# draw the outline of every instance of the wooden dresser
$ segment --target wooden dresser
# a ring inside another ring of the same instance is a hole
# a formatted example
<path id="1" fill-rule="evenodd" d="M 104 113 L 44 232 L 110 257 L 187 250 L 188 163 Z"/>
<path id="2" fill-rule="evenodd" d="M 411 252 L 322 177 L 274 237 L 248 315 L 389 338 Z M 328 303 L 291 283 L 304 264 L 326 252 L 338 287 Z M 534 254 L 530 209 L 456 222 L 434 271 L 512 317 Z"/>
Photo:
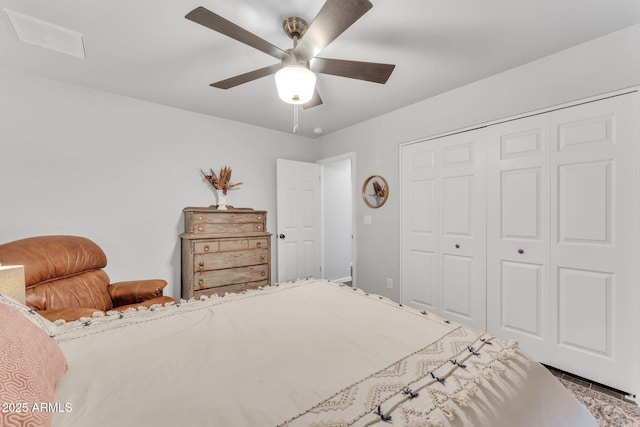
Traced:
<path id="1" fill-rule="evenodd" d="M 188 207 L 183 210 L 185 222 L 185 232 L 180 235 L 182 250 L 182 298 L 187 299 L 217 293 L 221 295 L 227 292 L 237 292 L 270 284 L 271 234 L 266 231 L 266 211 L 243 209 L 218 210 L 214 208 L 196 207 Z"/>

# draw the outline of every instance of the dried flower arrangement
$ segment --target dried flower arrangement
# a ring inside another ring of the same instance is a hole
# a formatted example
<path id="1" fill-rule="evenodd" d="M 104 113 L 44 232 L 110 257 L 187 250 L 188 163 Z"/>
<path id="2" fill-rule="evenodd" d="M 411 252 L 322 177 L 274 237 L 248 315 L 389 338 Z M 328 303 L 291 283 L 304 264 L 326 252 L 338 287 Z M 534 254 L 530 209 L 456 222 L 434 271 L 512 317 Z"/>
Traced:
<path id="1" fill-rule="evenodd" d="M 230 167 L 226 166 L 221 169 L 218 177 L 211 168 L 209 174 L 208 174 L 201 170 L 203 176 L 212 186 L 216 190 L 222 190 L 223 194 L 226 195 L 228 190 L 232 189 L 242 184 L 242 182 L 236 183 L 231 183 L 231 175 L 232 171 Z"/>

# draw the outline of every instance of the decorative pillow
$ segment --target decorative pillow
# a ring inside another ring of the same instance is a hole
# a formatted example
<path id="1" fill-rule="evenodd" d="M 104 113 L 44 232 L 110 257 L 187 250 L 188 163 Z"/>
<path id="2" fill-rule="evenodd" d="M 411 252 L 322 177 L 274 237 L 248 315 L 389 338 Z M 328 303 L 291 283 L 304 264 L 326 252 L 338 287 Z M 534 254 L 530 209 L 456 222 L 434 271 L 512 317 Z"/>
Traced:
<path id="1" fill-rule="evenodd" d="M 28 319 L 37 326 L 42 329 L 51 337 L 55 336 L 57 329 L 57 325 L 40 315 L 32 308 L 28 307 L 11 297 L 0 293 L 0 304 L 5 304 L 15 308 L 23 314 Z"/>
<path id="2" fill-rule="evenodd" d="M 6 304 L 0 304 L 0 405 L 0 426 L 50 426 L 52 414 L 50 408 L 55 407 L 54 397 L 55 389 L 59 378 L 67 369 L 66 360 L 62 351 L 46 332 L 28 318 L 18 309 Z"/>

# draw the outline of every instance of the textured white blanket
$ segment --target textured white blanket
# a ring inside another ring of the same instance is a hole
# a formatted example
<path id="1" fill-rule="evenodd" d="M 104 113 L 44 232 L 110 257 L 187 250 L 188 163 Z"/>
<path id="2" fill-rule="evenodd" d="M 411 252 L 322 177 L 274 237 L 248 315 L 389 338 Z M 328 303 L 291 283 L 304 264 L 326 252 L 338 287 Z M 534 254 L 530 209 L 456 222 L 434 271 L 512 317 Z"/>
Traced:
<path id="1" fill-rule="evenodd" d="M 134 311 L 62 324 L 56 337 L 68 360 L 69 368 L 56 389 L 56 401 L 73 406 L 71 412 L 54 414 L 53 427 L 118 426 L 250 426 L 367 425 L 390 422 L 394 425 L 597 426 L 592 417 L 545 369 L 517 351 L 513 343 L 505 344 L 483 333 L 357 290 L 320 280 L 309 280 L 237 295 L 210 298 L 147 311 Z"/>

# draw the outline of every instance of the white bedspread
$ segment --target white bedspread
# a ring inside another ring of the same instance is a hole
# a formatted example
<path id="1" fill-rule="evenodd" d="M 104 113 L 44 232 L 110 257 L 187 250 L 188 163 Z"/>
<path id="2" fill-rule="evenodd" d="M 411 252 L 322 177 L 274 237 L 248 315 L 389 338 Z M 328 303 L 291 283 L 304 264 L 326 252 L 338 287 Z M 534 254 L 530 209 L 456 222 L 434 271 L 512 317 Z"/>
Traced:
<path id="1" fill-rule="evenodd" d="M 545 369 L 516 350 L 513 344 L 506 344 L 480 332 L 447 322 L 434 315 L 405 307 L 379 297 L 320 280 L 309 280 L 242 294 L 195 301 L 152 311 L 133 311 L 63 324 L 56 337 L 67 358 L 69 368 L 56 389 L 56 402 L 71 404 L 72 411 L 54 414 L 53 427 L 229 426 L 386 425 L 382 418 L 391 417 L 392 425 L 547 426 L 598 426 L 594 419 Z"/>

